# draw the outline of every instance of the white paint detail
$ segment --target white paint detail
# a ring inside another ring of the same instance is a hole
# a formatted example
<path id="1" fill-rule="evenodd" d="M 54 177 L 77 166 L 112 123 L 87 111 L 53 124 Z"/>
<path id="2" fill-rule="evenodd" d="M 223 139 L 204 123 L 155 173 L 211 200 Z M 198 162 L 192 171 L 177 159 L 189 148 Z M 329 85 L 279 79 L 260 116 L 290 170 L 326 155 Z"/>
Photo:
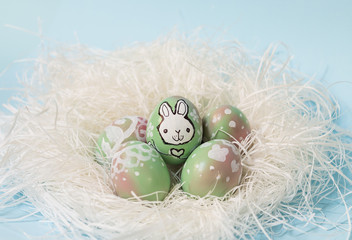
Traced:
<path id="1" fill-rule="evenodd" d="M 138 117 L 128 117 L 120 119 L 114 121 L 112 125 L 110 125 L 104 129 L 108 142 L 107 142 L 103 139 L 101 146 L 104 153 L 109 157 L 111 157 L 115 151 L 119 148 L 124 140 L 132 135 L 137 130 L 137 126 L 140 122 L 141 123 Z M 125 124 L 125 123 L 128 118 L 131 122 L 131 123 L 126 130 L 122 129 L 121 127 L 116 125 L 121 125 Z M 139 138 L 139 134 L 135 135 L 139 141 L 141 141 L 145 139 Z"/>
<path id="2" fill-rule="evenodd" d="M 232 172 L 237 172 L 238 171 L 240 167 L 240 163 L 235 160 L 234 159 L 231 163 L 231 168 Z"/>
<path id="3" fill-rule="evenodd" d="M 115 120 L 113 124 L 116 125 L 123 125 L 126 121 L 126 119 L 124 118 L 116 120 Z"/>
<path id="4" fill-rule="evenodd" d="M 236 122 L 231 120 L 229 123 L 229 127 L 234 128 L 236 127 Z"/>
<path id="5" fill-rule="evenodd" d="M 153 126 L 151 122 L 150 121 L 147 125 L 147 136 L 148 138 L 152 138 L 153 137 L 153 133 L 154 125 Z"/>
<path id="6" fill-rule="evenodd" d="M 221 119 L 221 115 L 219 114 L 215 115 L 214 115 L 212 119 L 212 123 L 215 123 Z"/>
<path id="7" fill-rule="evenodd" d="M 227 156 L 229 152 L 229 149 L 227 148 L 221 148 L 219 144 L 214 144 L 212 148 L 208 153 L 208 157 L 212 159 L 220 162 L 224 162 L 225 161 Z"/>
<path id="8" fill-rule="evenodd" d="M 193 110 L 189 113 L 191 114 L 189 114 L 193 121 L 198 122 L 199 122 L 200 119 L 198 114 L 195 108 L 193 108 Z"/>
<path id="9" fill-rule="evenodd" d="M 125 146 L 124 148 L 119 151 L 115 152 L 114 156 L 113 154 L 113 159 L 111 167 L 112 171 L 117 173 L 126 172 L 126 170 L 138 167 L 143 162 L 150 161 L 151 159 L 154 163 L 156 158 L 160 158 L 160 156 L 156 151 L 156 150 L 150 147 L 148 149 L 144 148 L 145 144 L 139 143 L 141 144 L 129 145 Z M 124 153 L 126 157 L 123 160 L 122 156 Z M 121 168 L 118 169 L 119 163 L 121 167 Z"/>
<path id="10" fill-rule="evenodd" d="M 200 148 L 205 148 L 210 146 L 212 144 L 210 142 L 207 142 L 203 143 L 201 146 L 200 144 Z"/>
<path id="11" fill-rule="evenodd" d="M 232 113 L 231 109 L 228 108 L 224 110 L 224 113 L 228 115 Z"/>

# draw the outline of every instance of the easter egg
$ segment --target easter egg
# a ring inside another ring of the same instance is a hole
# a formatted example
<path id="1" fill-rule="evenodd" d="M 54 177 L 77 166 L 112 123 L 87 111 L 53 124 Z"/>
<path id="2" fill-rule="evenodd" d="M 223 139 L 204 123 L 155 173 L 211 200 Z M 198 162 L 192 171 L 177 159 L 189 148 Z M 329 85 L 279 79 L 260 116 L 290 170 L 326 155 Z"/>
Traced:
<path id="1" fill-rule="evenodd" d="M 155 201 L 159 200 L 160 201 L 164 199 L 169 192 L 170 184 L 170 176 L 166 165 L 161 157 L 156 150 L 147 144 L 139 141 L 130 141 L 121 145 L 119 149 L 114 154 L 111 165 L 111 177 L 116 195 L 117 195 L 123 198 L 130 198 L 136 196 L 144 200 Z"/>
<path id="2" fill-rule="evenodd" d="M 185 163 L 181 175 L 182 188 L 185 192 L 202 197 L 207 195 L 211 195 L 221 197 L 239 184 L 242 172 L 242 168 L 239 151 L 236 146 L 227 140 L 217 139 L 204 143 L 194 150 Z"/>
<path id="3" fill-rule="evenodd" d="M 250 134 L 251 130 L 250 125 L 245 115 L 237 108 L 233 106 L 229 105 L 225 105 L 218 107 L 211 110 L 208 113 L 203 119 L 204 138 L 204 142 L 213 139 L 224 139 L 235 143 L 236 144 L 241 142 Z"/>
<path id="4" fill-rule="evenodd" d="M 167 164 L 180 164 L 184 162 L 192 151 L 201 143 L 203 131 L 200 117 L 197 109 L 188 99 L 177 96 L 172 96 L 161 101 L 150 115 L 147 126 L 147 143 L 154 147 L 159 152 Z"/>
<path id="5" fill-rule="evenodd" d="M 104 129 L 104 130 L 100 135 L 97 141 L 97 146 L 95 151 L 96 161 L 104 166 L 109 166 L 111 162 L 111 157 L 113 152 L 123 143 L 128 141 L 135 140 L 146 142 L 146 133 L 147 119 L 142 117 L 134 116 L 129 116 L 116 120 Z"/>

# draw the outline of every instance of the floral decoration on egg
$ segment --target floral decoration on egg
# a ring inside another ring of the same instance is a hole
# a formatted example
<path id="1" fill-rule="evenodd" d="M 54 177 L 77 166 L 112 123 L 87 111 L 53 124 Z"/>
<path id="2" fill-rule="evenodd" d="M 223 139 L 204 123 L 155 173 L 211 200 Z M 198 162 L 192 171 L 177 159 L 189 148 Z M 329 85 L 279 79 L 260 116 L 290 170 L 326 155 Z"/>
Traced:
<path id="1" fill-rule="evenodd" d="M 115 153 L 111 165 L 111 177 L 116 194 L 123 198 L 131 198 L 136 196 L 144 200 L 155 201 L 161 201 L 165 198 L 169 191 L 170 185 L 170 177 L 169 172 L 165 163 L 158 152 L 153 148 L 147 144 L 139 141 L 130 141 L 121 145 L 121 146 Z"/>
<path id="2" fill-rule="evenodd" d="M 116 150 L 120 147 L 121 144 L 128 141 L 135 140 L 139 141 L 146 142 L 146 133 L 147 119 L 142 117 L 134 116 L 129 116 L 116 120 L 104 129 L 104 130 L 100 135 L 98 139 L 95 153 L 97 162 L 104 166 L 110 166 L 112 156 Z"/>
<path id="3" fill-rule="evenodd" d="M 182 188 L 185 192 L 202 197 L 209 195 L 221 197 L 238 185 L 239 185 L 242 172 L 242 168 L 239 150 L 238 150 L 236 146 L 227 140 L 216 139 L 204 143 L 194 150 L 185 163 L 181 175 Z"/>
<path id="4" fill-rule="evenodd" d="M 159 152 L 167 164 L 180 164 L 184 162 L 192 151 L 201 143 L 203 132 L 201 119 L 195 106 L 186 98 L 175 96 L 167 98 L 158 104 L 152 113 L 148 121 L 147 130 L 147 142 L 155 148 Z"/>
<path id="5" fill-rule="evenodd" d="M 224 139 L 232 142 L 239 143 L 243 141 L 250 134 L 251 130 L 248 120 L 242 111 L 235 107 L 230 105 L 224 105 L 213 109 L 209 111 L 203 119 L 204 141 L 208 141 L 214 139 Z"/>

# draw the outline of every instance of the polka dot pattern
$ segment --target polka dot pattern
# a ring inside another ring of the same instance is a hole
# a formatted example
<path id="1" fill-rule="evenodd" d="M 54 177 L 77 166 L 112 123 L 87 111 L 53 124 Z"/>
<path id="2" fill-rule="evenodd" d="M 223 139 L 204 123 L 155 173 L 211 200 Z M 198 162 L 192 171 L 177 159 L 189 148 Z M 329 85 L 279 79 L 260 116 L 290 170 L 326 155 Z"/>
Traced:
<path id="1" fill-rule="evenodd" d="M 229 105 L 224 105 L 213 109 L 208 112 L 203 120 L 203 128 L 204 132 L 203 141 L 205 142 L 214 139 L 222 139 L 230 141 L 234 143 L 234 144 L 238 144 L 244 140 L 250 134 L 251 130 L 248 120 L 244 114 L 237 108 L 233 106 Z"/>

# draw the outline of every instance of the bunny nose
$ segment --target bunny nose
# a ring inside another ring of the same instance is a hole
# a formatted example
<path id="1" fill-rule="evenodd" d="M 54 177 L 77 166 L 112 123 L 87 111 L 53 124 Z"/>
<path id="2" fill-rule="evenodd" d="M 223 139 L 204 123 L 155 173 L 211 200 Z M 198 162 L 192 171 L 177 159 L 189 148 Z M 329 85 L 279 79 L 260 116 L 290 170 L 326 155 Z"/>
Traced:
<path id="1" fill-rule="evenodd" d="M 183 140 L 184 138 L 184 136 L 180 136 L 180 134 L 181 130 L 179 129 L 180 130 L 176 130 L 174 131 L 178 134 L 173 136 L 172 135 L 172 139 L 177 142 L 179 142 Z"/>

